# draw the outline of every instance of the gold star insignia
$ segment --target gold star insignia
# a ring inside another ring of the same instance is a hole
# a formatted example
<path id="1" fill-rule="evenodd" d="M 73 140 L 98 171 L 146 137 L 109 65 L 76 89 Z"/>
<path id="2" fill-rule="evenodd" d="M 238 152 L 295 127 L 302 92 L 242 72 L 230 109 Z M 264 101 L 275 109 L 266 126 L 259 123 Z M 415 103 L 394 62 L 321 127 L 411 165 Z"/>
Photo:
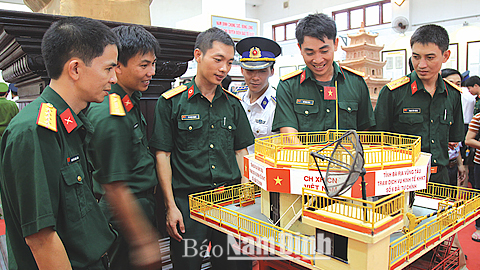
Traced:
<path id="1" fill-rule="evenodd" d="M 329 96 L 333 96 L 333 91 L 331 90 L 329 90 L 328 93 Z"/>
<path id="2" fill-rule="evenodd" d="M 275 183 L 275 185 L 281 185 L 281 183 L 283 179 L 281 179 L 278 175 L 277 178 L 274 179 Z"/>

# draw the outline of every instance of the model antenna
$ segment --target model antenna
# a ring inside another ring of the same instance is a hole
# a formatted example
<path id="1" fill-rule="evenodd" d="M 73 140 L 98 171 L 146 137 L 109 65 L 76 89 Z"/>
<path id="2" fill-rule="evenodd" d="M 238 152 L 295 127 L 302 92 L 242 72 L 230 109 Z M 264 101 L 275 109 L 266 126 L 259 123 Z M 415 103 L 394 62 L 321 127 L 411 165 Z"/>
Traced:
<path id="1" fill-rule="evenodd" d="M 349 190 L 358 179 L 359 176 L 362 176 L 362 198 L 366 200 L 366 193 L 364 177 L 366 172 L 364 168 L 364 160 L 363 147 L 355 130 L 349 130 L 340 137 L 319 150 L 310 153 L 314 159 L 322 180 L 324 184 L 326 192 L 329 197 L 339 196 Z M 317 161 L 317 159 L 328 162 L 325 179 L 323 176 Z M 332 148 L 330 156 L 327 156 L 321 153 L 323 152 L 327 153 Z"/>

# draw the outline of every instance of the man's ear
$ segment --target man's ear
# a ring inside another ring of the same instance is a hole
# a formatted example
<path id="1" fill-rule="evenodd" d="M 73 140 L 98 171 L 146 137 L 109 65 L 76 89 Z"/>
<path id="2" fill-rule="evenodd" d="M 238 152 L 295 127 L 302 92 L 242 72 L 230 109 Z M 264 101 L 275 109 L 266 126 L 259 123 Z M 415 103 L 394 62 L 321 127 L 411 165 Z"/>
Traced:
<path id="1" fill-rule="evenodd" d="M 450 50 L 446 50 L 443 54 L 444 60 L 443 58 L 443 63 L 446 63 L 448 60 L 451 54 L 451 51 Z"/>
<path id="2" fill-rule="evenodd" d="M 115 70 L 116 74 L 122 74 L 123 70 L 123 65 L 119 62 L 118 61 L 116 67 L 115 65 Z"/>
<path id="3" fill-rule="evenodd" d="M 64 72 L 65 72 L 75 81 L 79 79 L 82 67 L 81 68 L 82 63 L 84 65 L 83 61 L 82 61 L 77 58 L 73 58 L 68 61 L 67 62 L 64 67 Z"/>
<path id="4" fill-rule="evenodd" d="M 200 58 L 204 55 L 203 54 L 201 50 L 197 48 L 194 51 L 194 57 L 197 63 L 199 63 Z"/>

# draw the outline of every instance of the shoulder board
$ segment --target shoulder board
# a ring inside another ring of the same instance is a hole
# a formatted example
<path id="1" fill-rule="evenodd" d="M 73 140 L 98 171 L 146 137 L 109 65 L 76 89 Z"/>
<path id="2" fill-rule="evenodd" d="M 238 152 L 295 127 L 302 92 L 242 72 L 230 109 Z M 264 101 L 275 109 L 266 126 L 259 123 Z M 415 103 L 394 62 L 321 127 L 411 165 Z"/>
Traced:
<path id="1" fill-rule="evenodd" d="M 179 86 L 170 90 L 169 90 L 162 94 L 162 98 L 163 96 L 165 99 L 169 99 L 174 96 L 178 94 L 183 92 L 183 91 L 187 90 L 187 86 L 186 85 L 183 85 Z"/>
<path id="2" fill-rule="evenodd" d="M 344 66 L 341 67 L 341 68 L 350 72 L 359 76 L 364 77 L 365 75 L 365 73 L 351 68 Z"/>
<path id="3" fill-rule="evenodd" d="M 302 73 L 303 71 L 302 69 L 298 69 L 298 70 L 292 72 L 285 75 L 280 78 L 280 80 L 284 81 L 285 80 L 289 79 L 298 75 Z"/>
<path id="4" fill-rule="evenodd" d="M 272 96 L 270 97 L 274 104 L 276 104 L 276 97 L 274 96 Z"/>
<path id="5" fill-rule="evenodd" d="M 410 78 L 406 76 L 404 76 L 387 84 L 386 86 L 391 90 L 393 90 L 401 86 L 406 84 L 406 83 L 410 82 Z"/>
<path id="6" fill-rule="evenodd" d="M 123 104 L 121 100 L 119 95 L 115 93 L 111 93 L 113 94 L 109 94 L 109 103 L 110 115 L 123 116 L 127 115 L 126 114 L 124 109 Z"/>
<path id="7" fill-rule="evenodd" d="M 240 92 L 244 92 L 248 90 L 248 86 L 243 86 L 239 87 L 236 89 L 237 93 Z"/>
<path id="8" fill-rule="evenodd" d="M 443 80 L 455 89 L 459 91 L 461 94 L 462 92 L 461 88 L 456 85 L 448 80 L 447 81 L 444 77 Z"/>
<path id="9" fill-rule="evenodd" d="M 37 119 L 37 125 L 44 127 L 53 131 L 57 132 L 57 119 L 56 114 L 57 110 L 52 104 L 48 103 L 42 103 L 39 112 Z"/>
<path id="10" fill-rule="evenodd" d="M 240 100 L 242 99 L 238 96 L 234 94 L 229 91 L 222 88 L 224 92 L 238 99 L 239 100 Z"/>

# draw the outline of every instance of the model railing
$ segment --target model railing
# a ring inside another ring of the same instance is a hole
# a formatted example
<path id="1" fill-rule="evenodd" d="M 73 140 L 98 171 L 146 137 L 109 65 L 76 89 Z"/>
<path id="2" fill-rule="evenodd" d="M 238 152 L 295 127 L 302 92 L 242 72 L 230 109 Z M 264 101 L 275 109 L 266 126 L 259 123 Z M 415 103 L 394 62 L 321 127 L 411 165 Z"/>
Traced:
<path id="1" fill-rule="evenodd" d="M 431 247 L 443 237 L 452 232 L 454 226 L 460 225 L 470 221 L 469 217 L 479 211 L 480 203 L 480 194 L 475 190 L 465 188 L 448 186 L 429 182 L 427 189 L 416 193 L 432 198 L 441 199 L 446 199 L 453 201 L 464 200 L 464 204 L 457 203 L 458 207 L 454 207 L 439 214 L 429 221 L 397 239 L 390 244 L 390 268 L 392 269 L 406 261 L 407 261 L 421 250 Z"/>
<path id="2" fill-rule="evenodd" d="M 206 219 L 216 222 L 218 226 L 226 228 L 230 231 L 243 236 L 251 236 L 255 241 L 262 240 L 258 243 L 267 243 L 265 248 L 269 248 L 272 244 L 277 246 L 280 251 L 283 255 L 294 254 L 294 256 L 302 256 L 308 261 L 315 256 L 315 241 L 313 237 L 309 237 L 295 232 L 278 227 L 266 222 L 256 219 L 221 206 L 239 202 L 242 189 L 249 188 L 253 190 L 255 185 L 250 183 L 226 187 L 221 190 L 212 190 L 200 193 L 189 195 L 190 213 L 206 220 Z"/>
<path id="3" fill-rule="evenodd" d="M 358 220 L 364 223 L 371 230 L 372 234 L 376 228 L 382 224 L 378 223 L 386 218 L 393 218 L 399 215 L 403 215 L 405 200 L 404 193 L 403 191 L 386 196 L 378 201 L 372 202 L 360 199 L 356 199 L 348 197 L 340 196 L 333 198 L 327 197 L 325 192 L 312 189 L 303 188 L 303 213 L 308 212 L 312 215 L 327 215 L 331 218 L 333 218 L 331 214 L 337 214 L 352 220 L 342 218 L 341 221 L 346 223 L 350 223 L 353 225 L 359 225 Z M 328 211 L 328 215 L 324 213 Z"/>
<path id="4" fill-rule="evenodd" d="M 308 169 L 317 169 L 313 159 L 310 155 L 310 151 L 318 151 L 329 143 L 334 141 L 341 137 L 345 131 L 328 130 L 324 132 L 283 133 L 255 139 L 255 157 L 256 159 L 274 167 L 288 167 Z M 421 152 L 421 138 L 416 136 L 383 132 L 357 132 L 364 149 L 365 169 L 382 169 L 389 166 L 398 167 L 410 166 L 414 165 Z M 333 145 L 321 151 L 323 155 L 329 156 L 333 150 Z M 319 162 L 320 168 L 326 168 L 328 162 Z"/>

